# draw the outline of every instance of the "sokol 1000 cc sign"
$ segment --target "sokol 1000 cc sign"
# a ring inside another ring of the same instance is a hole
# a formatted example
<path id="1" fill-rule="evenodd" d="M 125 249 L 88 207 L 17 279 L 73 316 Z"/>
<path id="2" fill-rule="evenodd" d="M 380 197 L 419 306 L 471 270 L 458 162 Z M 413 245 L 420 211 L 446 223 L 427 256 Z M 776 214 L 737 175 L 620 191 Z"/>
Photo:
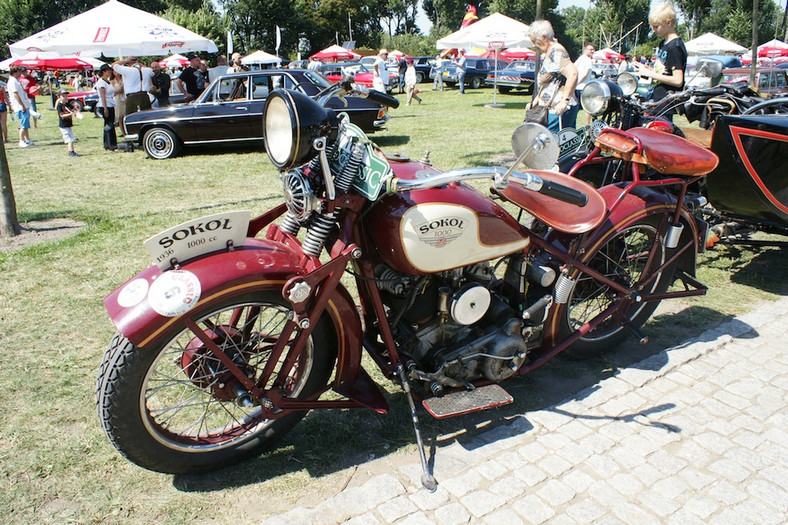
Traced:
<path id="1" fill-rule="evenodd" d="M 228 241 L 232 241 L 232 246 L 242 246 L 247 234 L 250 215 L 250 211 L 236 211 L 234 212 L 224 212 L 204 217 L 183 223 L 158 234 L 148 239 L 143 243 L 146 249 L 160 269 L 165 270 L 170 267 L 173 259 L 181 263 L 203 254 L 228 248 Z"/>

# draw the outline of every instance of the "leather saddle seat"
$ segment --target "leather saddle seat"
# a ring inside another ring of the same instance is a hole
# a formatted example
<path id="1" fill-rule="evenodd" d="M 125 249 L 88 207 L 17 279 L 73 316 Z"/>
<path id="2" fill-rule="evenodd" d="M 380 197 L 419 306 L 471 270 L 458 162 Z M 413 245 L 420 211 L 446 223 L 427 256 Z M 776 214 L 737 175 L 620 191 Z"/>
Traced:
<path id="1" fill-rule="evenodd" d="M 681 137 L 666 132 L 653 129 L 639 127 L 623 131 L 603 131 L 594 143 L 603 151 L 614 155 L 625 160 L 649 166 L 663 174 L 690 176 L 706 175 L 717 167 L 719 160 L 715 153 Z M 642 152 L 637 154 L 638 140 L 642 146 Z"/>

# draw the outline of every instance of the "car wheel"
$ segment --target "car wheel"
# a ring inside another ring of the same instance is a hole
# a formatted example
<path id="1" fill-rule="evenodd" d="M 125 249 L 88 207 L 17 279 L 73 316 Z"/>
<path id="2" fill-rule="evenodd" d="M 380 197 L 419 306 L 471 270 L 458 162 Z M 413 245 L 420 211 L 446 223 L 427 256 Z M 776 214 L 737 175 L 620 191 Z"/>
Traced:
<path id="1" fill-rule="evenodd" d="M 180 148 L 180 144 L 176 135 L 171 131 L 167 129 L 158 127 L 154 127 L 145 133 L 143 140 L 143 147 L 149 157 L 158 160 L 168 159 L 176 156 Z"/>
<path id="2" fill-rule="evenodd" d="M 422 73 L 418 72 L 416 74 L 416 81 L 417 83 L 421 83 L 424 81 L 424 77 Z"/>
<path id="3" fill-rule="evenodd" d="M 470 82 L 470 88 L 473 89 L 478 89 L 481 87 L 482 81 L 480 78 L 473 78 Z"/>
<path id="4" fill-rule="evenodd" d="M 72 108 L 73 110 L 77 111 L 82 112 L 84 108 L 84 106 L 83 102 L 78 99 L 73 99 L 68 103 Z"/>
<path id="5" fill-rule="evenodd" d="M 102 118 L 102 120 L 104 116 L 103 112 L 103 108 L 99 107 L 96 105 L 93 110 L 94 113 L 97 118 Z"/>

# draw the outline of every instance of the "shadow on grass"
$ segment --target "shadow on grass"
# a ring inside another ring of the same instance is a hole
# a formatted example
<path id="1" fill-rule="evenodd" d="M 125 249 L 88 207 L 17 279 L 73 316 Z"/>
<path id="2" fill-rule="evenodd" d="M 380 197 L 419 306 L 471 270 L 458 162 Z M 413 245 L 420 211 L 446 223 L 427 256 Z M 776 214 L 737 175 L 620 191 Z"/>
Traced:
<path id="1" fill-rule="evenodd" d="M 410 136 L 404 135 L 397 135 L 375 136 L 373 134 L 372 139 L 376 144 L 382 148 L 398 146 L 404 145 L 410 143 Z"/>
<path id="2" fill-rule="evenodd" d="M 586 361 L 576 361 L 560 356 L 534 372 L 501 384 L 514 398 L 514 403 L 503 407 L 442 420 L 431 419 L 423 410 L 419 411 L 425 443 L 438 451 L 455 443 L 469 450 L 490 442 L 515 436 L 532 430 L 534 426 L 527 420 L 527 412 L 545 409 L 564 400 L 581 400 L 596 392 L 600 381 L 616 374 L 622 368 L 631 367 L 646 358 L 659 355 L 666 346 L 675 345 L 703 331 L 711 325 L 723 322 L 731 318 L 703 308 L 693 307 L 683 311 L 658 316 L 652 323 L 652 330 L 671 326 L 669 343 L 651 343 L 640 345 L 628 340 L 618 346 L 614 352 Z M 178 475 L 173 478 L 173 487 L 183 492 L 216 491 L 257 483 L 295 472 L 304 471 L 314 478 L 325 476 L 381 458 L 415 444 L 408 405 L 403 393 L 384 393 L 390 406 L 389 414 L 379 414 L 366 410 L 353 410 L 312 412 L 284 438 L 277 448 L 221 470 L 202 475 Z M 601 419 L 630 421 L 649 426 L 659 427 L 669 432 L 680 432 L 681 429 L 660 422 L 657 415 L 673 408 L 670 402 L 623 414 L 594 416 Z M 657 370 L 665 365 L 665 360 L 652 359 L 647 368 Z M 580 419 L 592 416 L 563 411 L 563 414 Z M 414 451 L 410 462 L 418 463 L 418 454 Z M 703 322 L 685 323 L 687 316 Z"/>

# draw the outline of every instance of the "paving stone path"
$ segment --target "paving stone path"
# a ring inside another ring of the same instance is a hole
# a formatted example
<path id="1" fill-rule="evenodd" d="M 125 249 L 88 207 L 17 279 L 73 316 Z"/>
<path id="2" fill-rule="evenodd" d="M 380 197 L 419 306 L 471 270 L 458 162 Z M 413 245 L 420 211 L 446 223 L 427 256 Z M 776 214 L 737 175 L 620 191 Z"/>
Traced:
<path id="1" fill-rule="evenodd" d="M 263 525 L 288 524 L 486 524 L 553 523 L 780 524 L 788 522 L 788 298 L 781 299 L 706 332 L 699 337 L 648 358 L 558 404 L 537 411 L 524 413 L 510 423 L 475 436 L 470 443 L 454 443 L 439 450 L 434 459 L 438 490 L 432 494 L 421 487 L 418 455 L 414 453 L 413 462 L 389 473 L 375 476 L 358 487 L 350 487 L 311 508 L 301 507 L 263 521 Z"/>

